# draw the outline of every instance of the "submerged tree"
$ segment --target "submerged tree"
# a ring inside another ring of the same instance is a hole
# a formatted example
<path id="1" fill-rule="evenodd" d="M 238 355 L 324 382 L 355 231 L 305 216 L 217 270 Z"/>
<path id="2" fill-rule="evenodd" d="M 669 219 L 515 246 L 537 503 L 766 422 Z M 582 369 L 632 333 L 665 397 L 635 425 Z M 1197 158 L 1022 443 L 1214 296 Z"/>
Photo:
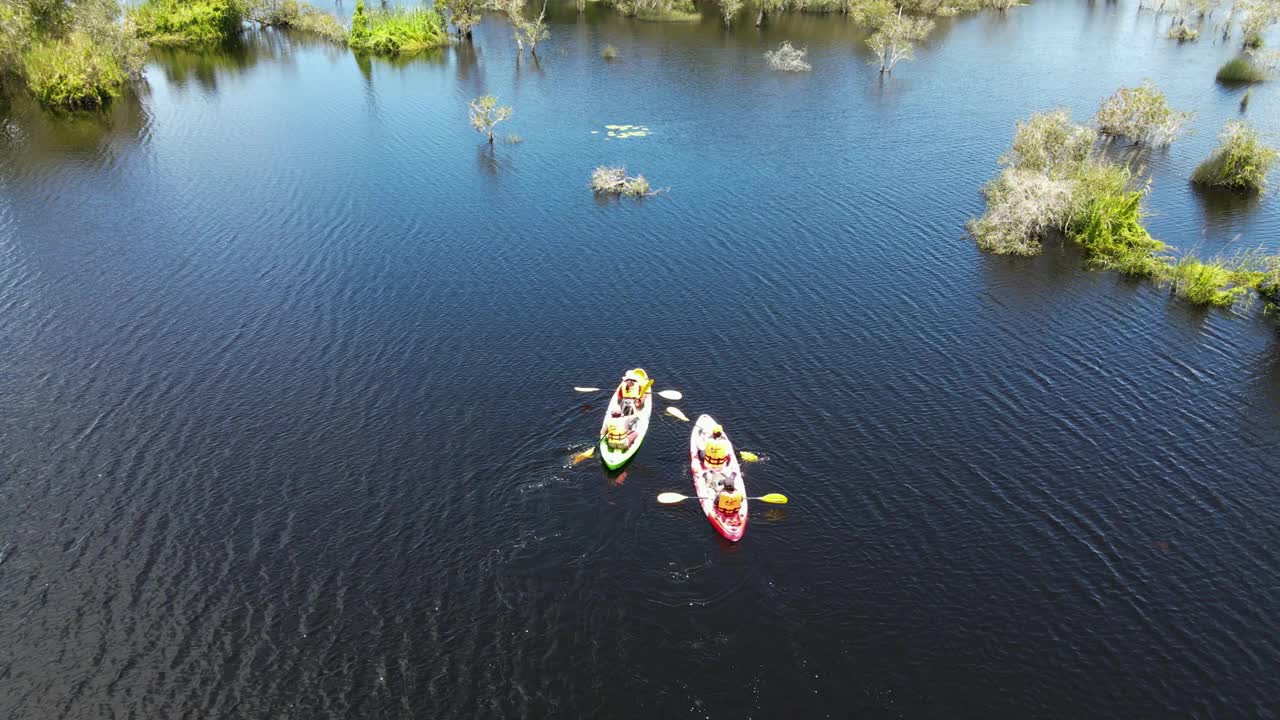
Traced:
<path id="1" fill-rule="evenodd" d="M 726 28 L 731 27 L 733 20 L 744 5 L 743 0 L 720 0 L 719 5 L 722 18 Z"/>
<path id="2" fill-rule="evenodd" d="M 802 72 L 811 70 L 812 66 L 806 61 L 807 49 L 798 49 L 793 47 L 789 41 L 785 41 L 775 50 L 765 52 L 765 57 L 772 68 L 788 72 Z"/>
<path id="3" fill-rule="evenodd" d="M 1174 111 L 1170 108 L 1164 95 L 1149 80 L 1134 88 L 1120 88 L 1102 104 L 1095 118 L 1101 133 L 1113 136 L 1125 137 L 1138 144 L 1146 144 L 1158 147 L 1168 145 L 1181 134 L 1183 125 L 1192 117 L 1191 113 Z"/>
<path id="4" fill-rule="evenodd" d="M 756 27 L 761 27 L 769 13 L 779 12 L 785 9 L 787 4 L 787 0 L 757 0 L 759 10 L 756 23 Z"/>
<path id="5" fill-rule="evenodd" d="M 512 108 L 508 106 L 498 106 L 496 97 L 492 95 L 486 95 L 472 100 L 468 103 L 470 112 L 470 123 L 477 132 L 486 135 L 489 144 L 494 144 L 495 128 L 500 122 L 508 120 L 512 113 Z"/>
<path id="6" fill-rule="evenodd" d="M 898 61 L 912 58 L 915 44 L 926 37 L 934 26 L 933 20 L 926 18 L 903 17 L 901 6 L 896 14 L 886 19 L 884 23 L 866 42 L 876 54 L 881 73 L 891 72 Z"/>
<path id="7" fill-rule="evenodd" d="M 536 44 L 550 36 L 546 20 L 546 0 L 544 0 L 539 16 L 531 20 L 524 18 L 524 0 L 499 0 L 499 6 L 506 14 L 513 27 L 513 36 L 516 41 L 519 51 L 523 52 L 525 42 L 529 43 L 531 54 L 536 57 Z"/>
<path id="8" fill-rule="evenodd" d="M 438 6 L 449 13 L 449 21 L 455 26 L 458 36 L 472 39 L 473 29 L 482 19 L 482 5 L 480 0 L 440 0 Z"/>

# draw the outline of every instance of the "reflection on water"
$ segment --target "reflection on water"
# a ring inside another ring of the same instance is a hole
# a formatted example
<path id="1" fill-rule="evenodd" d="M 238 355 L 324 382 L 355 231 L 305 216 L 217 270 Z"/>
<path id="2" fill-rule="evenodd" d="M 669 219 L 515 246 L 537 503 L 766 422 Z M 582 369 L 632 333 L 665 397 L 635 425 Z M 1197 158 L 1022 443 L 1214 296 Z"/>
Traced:
<path id="1" fill-rule="evenodd" d="M 1194 196 L 1202 211 L 1206 234 L 1212 237 L 1233 240 L 1242 239 L 1245 245 L 1262 243 L 1264 239 L 1260 237 L 1241 237 L 1236 229 L 1241 227 L 1242 222 L 1259 210 L 1265 195 L 1242 194 L 1219 188 L 1207 187 L 1189 182 Z"/>
<path id="2" fill-rule="evenodd" d="M 68 156 L 107 158 L 134 151 L 145 139 L 149 119 L 147 85 L 143 84 L 99 111 L 50 112 L 25 95 L 14 95 L 5 98 L 4 129 L 3 140 L 12 150 L 12 158 L 19 160 L 31 168 L 41 165 L 54 167 L 65 162 Z"/>
<path id="3" fill-rule="evenodd" d="M 294 62 L 289 39 L 286 34 L 270 29 L 248 30 L 237 40 L 209 48 L 159 47 L 152 49 L 153 68 L 158 67 L 167 81 L 180 88 L 193 84 L 206 91 L 217 91 L 220 76 L 242 73 L 265 61 L 288 63 Z"/>

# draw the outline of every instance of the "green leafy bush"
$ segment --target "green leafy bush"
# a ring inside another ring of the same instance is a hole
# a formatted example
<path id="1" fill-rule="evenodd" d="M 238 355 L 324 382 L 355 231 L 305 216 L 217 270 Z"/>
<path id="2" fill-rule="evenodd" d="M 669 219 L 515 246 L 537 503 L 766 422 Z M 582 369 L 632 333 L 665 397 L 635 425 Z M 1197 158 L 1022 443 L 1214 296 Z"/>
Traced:
<path id="1" fill-rule="evenodd" d="M 1262 143 L 1258 133 L 1242 122 L 1229 122 L 1220 136 L 1220 145 L 1207 159 L 1198 166 L 1192 176 L 1192 181 L 1205 186 L 1225 188 L 1242 192 L 1261 192 L 1265 187 L 1267 175 L 1277 159 L 1277 150 Z"/>
<path id="2" fill-rule="evenodd" d="M 139 37 L 154 45 L 191 45 L 221 42 L 236 36 L 240 32 L 246 9 L 240 0 L 147 0 L 129 12 L 129 17 L 132 21 Z"/>
<path id="3" fill-rule="evenodd" d="M 1222 65 L 1218 71 L 1216 77 L 1217 81 L 1225 83 L 1254 83 L 1263 82 L 1266 78 L 1266 71 L 1244 58 L 1235 58 Z"/>
<path id="4" fill-rule="evenodd" d="M 78 109 L 100 107 L 119 95 L 127 83 L 129 76 L 116 57 L 106 48 L 94 42 L 86 32 L 74 32 L 63 39 L 38 42 L 23 55 L 22 67 L 29 89 L 40 102 L 49 106 Z"/>
<path id="5" fill-rule="evenodd" d="M 358 0 L 352 22 L 352 28 L 348 36 L 348 44 L 357 51 L 386 55 L 412 54 L 427 49 L 447 45 L 449 41 L 443 17 L 437 10 L 394 10 L 367 14 L 362 0 Z"/>

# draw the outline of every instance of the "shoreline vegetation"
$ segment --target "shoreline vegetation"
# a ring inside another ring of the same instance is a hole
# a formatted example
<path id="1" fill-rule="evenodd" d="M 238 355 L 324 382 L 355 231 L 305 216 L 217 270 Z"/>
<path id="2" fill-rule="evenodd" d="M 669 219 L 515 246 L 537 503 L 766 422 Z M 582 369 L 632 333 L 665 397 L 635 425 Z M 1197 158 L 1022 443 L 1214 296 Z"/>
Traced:
<path id="1" fill-rule="evenodd" d="M 1122 88 L 1103 102 L 1091 126 L 1075 124 L 1066 110 L 1045 111 L 1017 124 L 1011 149 L 1000 158 L 1001 172 L 982 188 L 988 209 L 966 226 L 980 249 L 996 254 L 1036 255 L 1048 239 L 1070 240 L 1083 250 L 1086 266 L 1153 281 L 1193 304 L 1227 307 L 1254 291 L 1271 306 L 1280 306 L 1280 257 L 1251 253 L 1201 260 L 1189 254 L 1177 258 L 1145 229 L 1143 203 L 1150 181 L 1108 154 L 1109 144 L 1121 140 L 1150 148 L 1172 144 L 1193 116 L 1170 108 L 1163 94 L 1148 81 L 1135 88 Z M 426 9 L 369 9 L 357 0 L 349 25 L 301 0 L 145 0 L 124 10 L 117 0 L 0 0 L 0 89 L 24 88 L 43 105 L 52 109 L 89 110 L 100 109 L 141 79 L 149 47 L 207 47 L 235 41 L 248 23 L 311 34 L 345 46 L 358 54 L 397 56 L 472 40 L 472 30 L 487 12 L 503 16 L 510 23 L 519 58 L 527 45 L 536 61 L 538 43 L 550 36 L 544 0 L 540 12 L 526 0 L 439 0 Z M 580 13 L 589 2 L 602 2 L 619 14 L 643 20 L 678 22 L 699 21 L 704 13 L 716 11 L 725 28 L 754 15 L 757 28 L 779 13 L 842 14 L 865 32 L 881 74 L 887 74 L 931 33 L 936 18 L 990 10 L 1003 13 L 1020 4 L 1011 0 L 721 0 L 696 6 L 694 0 L 575 0 Z M 1140 9 L 1171 14 L 1167 36 L 1188 43 L 1211 31 L 1227 41 L 1238 27 L 1242 53 L 1218 70 L 1216 79 L 1226 85 L 1261 82 L 1280 64 L 1280 53 L 1263 49 L 1263 31 L 1280 22 L 1280 0 L 1140 0 Z M 1244 123 L 1228 123 L 1219 146 L 1189 178 L 1198 186 L 1242 193 L 1261 194 L 1278 154 Z M 643 197 L 655 194 L 643 176 L 628 177 L 621 167 L 598 167 L 591 184 L 598 194 Z M 470 102 L 471 124 L 493 145 L 496 125 L 508 119 L 512 110 L 486 95 Z M 770 67 L 791 73 L 811 70 L 805 51 L 785 42 L 765 55 Z M 607 45 L 600 55 L 606 60 L 617 58 L 617 49 Z M 1242 113 L 1248 106 L 1248 93 L 1241 100 Z"/>
<path id="2" fill-rule="evenodd" d="M 539 13 L 524 0 L 440 0 L 428 9 L 371 9 L 358 0 L 349 24 L 301 0 L 148 0 L 126 7 L 117 0 L 0 0 L 0 89 L 24 88 L 45 107 L 67 110 L 98 109 L 126 91 L 132 82 L 141 80 L 148 47 L 209 47 L 234 41 L 249 23 L 311 34 L 362 53 L 394 56 L 412 54 L 458 41 L 470 41 L 473 29 L 486 12 L 503 16 L 511 23 L 518 52 L 523 53 L 526 45 L 536 58 L 538 43 L 549 36 L 545 1 Z M 619 14 L 643 20 L 667 22 L 698 22 L 706 12 L 717 12 L 726 27 L 754 14 L 757 27 L 780 13 L 842 14 L 868 32 L 882 72 L 890 72 L 897 60 L 908 59 L 933 26 L 930 19 L 988 10 L 1003 12 L 1018 4 L 1010 0 L 755 0 L 721 0 L 714 4 L 695 5 L 694 0 L 589 0 L 602 2 Z M 579 11 L 585 10 L 587 0 L 576 0 Z"/>
<path id="3" fill-rule="evenodd" d="M 1130 167 L 1109 157 L 1106 145 L 1115 138 L 1126 138 L 1136 145 L 1163 146 L 1173 141 L 1189 115 L 1170 109 L 1163 95 L 1149 82 L 1135 88 L 1121 88 L 1099 108 L 1094 127 L 1074 123 L 1066 110 L 1045 111 L 1017 124 L 1011 149 L 999 158 L 1001 173 L 981 189 L 988 205 L 985 214 L 968 222 L 968 230 L 980 249 L 993 254 L 1031 256 L 1039 254 L 1046 239 L 1066 239 L 1081 248 L 1088 269 L 1113 271 L 1168 287 L 1172 294 L 1193 304 L 1227 308 L 1254 290 L 1271 308 L 1280 303 L 1280 256 L 1264 256 L 1256 252 L 1201 260 L 1188 253 L 1175 260 L 1164 243 L 1152 237 L 1143 224 L 1143 203 L 1150 181 L 1137 179 Z M 1222 134 L 1221 145 L 1197 170 L 1192 179 L 1196 184 L 1259 193 L 1278 154 L 1242 123 L 1230 123 Z"/>

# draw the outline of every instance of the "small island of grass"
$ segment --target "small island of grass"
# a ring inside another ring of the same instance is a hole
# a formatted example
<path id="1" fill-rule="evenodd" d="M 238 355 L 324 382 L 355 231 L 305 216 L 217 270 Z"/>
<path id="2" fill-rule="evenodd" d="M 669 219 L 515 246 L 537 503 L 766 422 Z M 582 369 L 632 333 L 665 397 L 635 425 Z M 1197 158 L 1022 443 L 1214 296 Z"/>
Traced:
<path id="1" fill-rule="evenodd" d="M 366 12 L 363 0 L 357 0 L 347 41 L 349 46 L 355 51 L 384 55 L 404 55 L 417 53 L 432 48 L 448 45 L 450 41 L 442 15 L 436 9 L 418 10 L 397 9 L 385 11 Z"/>
<path id="2" fill-rule="evenodd" d="M 247 6 L 239 0 L 147 0 L 129 11 L 128 16 L 139 38 L 153 45 L 181 46 L 202 45 L 224 42 L 237 35 L 246 16 Z"/>

